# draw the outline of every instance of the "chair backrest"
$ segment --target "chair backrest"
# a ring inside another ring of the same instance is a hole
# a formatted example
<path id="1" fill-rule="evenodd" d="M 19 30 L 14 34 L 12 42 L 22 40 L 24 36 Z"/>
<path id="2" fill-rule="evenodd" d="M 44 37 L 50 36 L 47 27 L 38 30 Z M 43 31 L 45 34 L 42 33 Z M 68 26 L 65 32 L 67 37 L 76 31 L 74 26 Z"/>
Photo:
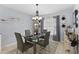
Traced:
<path id="1" fill-rule="evenodd" d="M 46 32 L 45 36 L 44 37 L 44 44 L 46 47 L 49 43 L 50 32 Z"/>
<path id="2" fill-rule="evenodd" d="M 20 33 L 16 33 L 15 31 L 15 35 L 17 42 L 17 49 L 19 49 L 22 53 L 23 51 L 24 46 L 23 42 L 22 37 Z"/>
<path id="3" fill-rule="evenodd" d="M 30 30 L 25 30 L 25 36 L 30 36 Z"/>
<path id="4" fill-rule="evenodd" d="M 43 33 L 46 33 L 48 31 L 45 29 L 44 28 Z"/>

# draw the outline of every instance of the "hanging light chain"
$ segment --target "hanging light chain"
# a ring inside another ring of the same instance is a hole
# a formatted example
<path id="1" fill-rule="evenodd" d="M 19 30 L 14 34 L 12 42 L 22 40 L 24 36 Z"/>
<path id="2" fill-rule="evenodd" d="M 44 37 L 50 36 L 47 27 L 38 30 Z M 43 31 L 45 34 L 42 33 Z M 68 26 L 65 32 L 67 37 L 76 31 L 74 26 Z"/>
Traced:
<path id="1" fill-rule="evenodd" d="M 39 16 L 38 5 L 37 3 L 36 6 L 36 16 Z"/>

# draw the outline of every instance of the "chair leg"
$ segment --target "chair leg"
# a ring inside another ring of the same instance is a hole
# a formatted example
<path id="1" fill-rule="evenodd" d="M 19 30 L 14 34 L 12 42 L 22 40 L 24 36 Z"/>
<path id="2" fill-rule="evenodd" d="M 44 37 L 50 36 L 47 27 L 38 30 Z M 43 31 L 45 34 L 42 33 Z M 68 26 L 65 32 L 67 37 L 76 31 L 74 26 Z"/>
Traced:
<path id="1" fill-rule="evenodd" d="M 50 53 L 50 44 L 49 46 L 48 44 L 47 49 L 44 47 L 39 46 L 39 53 L 41 54 L 40 50 L 41 51 L 43 52 L 44 49 L 46 54 L 46 51 Z"/>
<path id="2" fill-rule="evenodd" d="M 45 49 L 45 53 L 50 53 L 50 46 L 48 44 L 47 48 L 43 48 L 44 51 Z"/>
<path id="3" fill-rule="evenodd" d="M 46 52 L 46 49 L 40 46 L 40 50 L 39 51 L 43 52 L 47 53 Z M 41 52 L 40 54 L 42 54 Z M 45 51 L 44 51 L 44 50 L 45 50 Z"/>
<path id="4" fill-rule="evenodd" d="M 39 50 L 38 53 L 41 54 L 42 54 L 43 51 L 42 50 L 41 46 L 39 46 Z M 42 52 L 41 53 L 41 51 L 42 51 Z"/>

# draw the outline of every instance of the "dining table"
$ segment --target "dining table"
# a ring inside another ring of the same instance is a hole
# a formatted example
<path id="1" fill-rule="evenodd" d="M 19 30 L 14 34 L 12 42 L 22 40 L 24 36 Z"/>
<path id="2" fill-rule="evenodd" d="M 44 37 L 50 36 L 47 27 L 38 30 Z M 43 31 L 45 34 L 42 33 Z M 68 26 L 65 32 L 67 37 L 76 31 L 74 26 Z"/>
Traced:
<path id="1" fill-rule="evenodd" d="M 38 44 L 39 40 L 39 38 L 44 38 L 44 35 L 46 34 L 40 34 L 36 35 L 29 35 L 28 38 L 30 39 L 27 39 L 27 41 L 33 44 L 33 54 L 36 54 L 37 53 L 37 49 L 36 45 Z M 23 37 L 27 38 L 26 36 Z"/>

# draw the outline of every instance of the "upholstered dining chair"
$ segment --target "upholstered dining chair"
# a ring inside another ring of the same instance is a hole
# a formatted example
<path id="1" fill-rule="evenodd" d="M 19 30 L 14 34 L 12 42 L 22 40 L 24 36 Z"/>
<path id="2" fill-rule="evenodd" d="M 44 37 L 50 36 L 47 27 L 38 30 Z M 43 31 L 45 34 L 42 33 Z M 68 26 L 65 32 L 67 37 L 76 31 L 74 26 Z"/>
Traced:
<path id="1" fill-rule="evenodd" d="M 49 42 L 50 32 L 46 32 L 45 36 L 44 37 L 43 39 L 42 37 L 40 41 L 39 39 L 38 46 L 39 44 L 42 48 L 43 49 L 47 50 L 45 49 L 49 44 Z"/>
<path id="2" fill-rule="evenodd" d="M 25 36 L 30 36 L 30 30 L 25 30 Z"/>
<path id="3" fill-rule="evenodd" d="M 44 37 L 47 31 L 45 28 L 41 34 L 41 37 L 40 38 L 44 39 Z"/>
<path id="4" fill-rule="evenodd" d="M 25 38 L 24 36 L 25 40 L 26 43 L 29 38 L 29 41 L 33 40 L 29 37 L 31 34 L 30 30 L 25 30 Z"/>
<path id="5" fill-rule="evenodd" d="M 22 37 L 20 33 L 15 32 L 15 36 L 17 41 L 17 52 L 18 54 L 18 50 L 22 52 L 22 54 L 25 50 L 26 51 L 34 45 L 28 42 L 23 43 Z"/>
<path id="6" fill-rule="evenodd" d="M 43 33 L 46 33 L 48 31 L 45 29 L 44 28 Z"/>

